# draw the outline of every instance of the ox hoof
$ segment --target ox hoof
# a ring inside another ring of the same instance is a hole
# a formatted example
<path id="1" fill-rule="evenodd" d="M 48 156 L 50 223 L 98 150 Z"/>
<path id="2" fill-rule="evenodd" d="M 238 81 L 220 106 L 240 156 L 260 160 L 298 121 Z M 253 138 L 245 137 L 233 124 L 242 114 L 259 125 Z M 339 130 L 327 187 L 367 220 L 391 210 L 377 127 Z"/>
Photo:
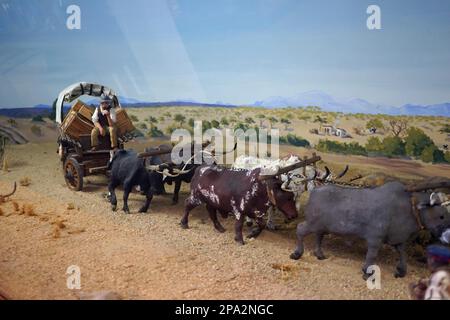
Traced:
<path id="1" fill-rule="evenodd" d="M 395 274 L 394 272 L 394 277 L 397 278 L 402 278 L 406 276 L 406 270 L 397 268 Z"/>
<path id="2" fill-rule="evenodd" d="M 171 203 L 171 205 L 177 205 L 178 203 L 178 201 L 174 201 L 174 199 Z"/>
<path id="3" fill-rule="evenodd" d="M 247 221 L 246 224 L 247 227 L 251 227 L 253 224 L 253 222 L 251 221 Z"/>
<path id="4" fill-rule="evenodd" d="M 290 256 L 291 259 L 295 260 L 299 260 L 301 258 L 302 254 L 298 252 L 293 252 Z"/>
<path id="5" fill-rule="evenodd" d="M 113 209 L 111 210 L 115 212 L 117 209 L 117 207 L 118 206 L 114 205 L 111 207 Z"/>
<path id="6" fill-rule="evenodd" d="M 127 208 L 123 208 L 124 213 L 126 214 L 130 214 L 130 210 Z"/>
<path id="7" fill-rule="evenodd" d="M 368 280 L 374 273 L 375 272 L 369 273 L 365 272 L 365 270 L 363 270 L 363 274 L 362 276 L 363 280 Z"/>
<path id="8" fill-rule="evenodd" d="M 215 228 L 218 232 L 223 233 L 227 230 L 222 226 L 216 226 Z"/>
<path id="9" fill-rule="evenodd" d="M 180 225 L 182 229 L 189 229 L 189 227 L 187 223 L 182 223 L 181 221 Z"/>
<path id="10" fill-rule="evenodd" d="M 236 239 L 235 237 L 235 241 L 240 245 L 245 245 L 245 243 L 243 239 Z"/>
<path id="11" fill-rule="evenodd" d="M 138 212 L 141 213 L 147 213 L 147 212 L 149 208 L 147 207 L 141 207 Z"/>
<path id="12" fill-rule="evenodd" d="M 314 253 L 314 254 L 318 260 L 324 260 L 328 258 L 322 253 Z"/>

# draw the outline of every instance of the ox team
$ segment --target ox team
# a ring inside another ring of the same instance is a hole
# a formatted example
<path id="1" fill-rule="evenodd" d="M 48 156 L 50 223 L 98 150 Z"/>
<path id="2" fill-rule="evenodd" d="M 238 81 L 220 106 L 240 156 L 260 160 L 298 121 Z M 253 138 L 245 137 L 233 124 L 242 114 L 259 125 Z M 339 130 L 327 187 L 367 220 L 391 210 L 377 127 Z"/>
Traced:
<path id="1" fill-rule="evenodd" d="M 326 259 L 322 249 L 322 241 L 325 234 L 354 235 L 366 240 L 368 245 L 365 262 L 362 269 L 364 278 L 368 277 L 367 270 L 369 266 L 375 263 L 381 244 L 386 243 L 393 246 L 399 254 L 399 262 L 394 273 L 396 277 L 405 277 L 407 269 L 405 248 L 408 240 L 421 229 L 427 229 L 437 238 L 450 228 L 449 204 L 444 193 L 433 192 L 433 188 L 450 188 L 450 179 L 436 186 L 429 184 L 415 189 L 396 181 L 390 182 L 378 187 L 366 187 L 358 188 L 340 185 L 338 181 L 347 172 L 348 166 L 339 174 L 333 175 L 326 166 L 324 171 L 316 168 L 315 164 L 321 157 L 304 160 L 294 156 L 274 161 L 269 161 L 246 157 L 239 157 L 231 168 L 214 164 L 201 164 L 183 163 L 179 165 L 172 164 L 168 156 L 151 156 L 144 161 L 131 151 L 120 150 L 115 154 L 110 163 L 111 175 L 109 187 L 112 208 L 116 211 L 117 201 L 114 190 L 121 183 L 124 187 L 123 210 L 129 214 L 127 202 L 128 196 L 134 186 L 138 186 L 142 193 L 146 195 L 146 201 L 139 211 L 146 212 L 154 194 L 165 194 L 164 184 L 175 184 L 173 203 L 178 203 L 178 195 L 182 181 L 190 183 L 190 193 L 185 202 L 185 211 L 180 223 L 182 228 L 188 228 L 189 211 L 204 203 L 215 228 L 219 232 L 225 231 L 218 217 L 226 218 L 231 215 L 235 218 L 235 239 L 240 245 L 245 243 L 242 233 L 244 222 L 248 219 L 257 222 L 247 237 L 257 237 L 267 225 L 263 218 L 267 212 L 273 212 L 276 208 L 290 221 L 298 216 L 300 194 L 308 190 L 310 194 L 305 210 L 305 221 L 297 225 L 297 246 L 291 255 L 291 259 L 299 259 L 304 251 L 303 238 L 312 232 L 316 238 L 314 254 L 318 259 Z M 273 228 L 273 223 L 270 217 L 268 227 Z M 167 144 L 158 149 L 171 148 Z M 191 151 L 196 150 L 192 144 Z"/>

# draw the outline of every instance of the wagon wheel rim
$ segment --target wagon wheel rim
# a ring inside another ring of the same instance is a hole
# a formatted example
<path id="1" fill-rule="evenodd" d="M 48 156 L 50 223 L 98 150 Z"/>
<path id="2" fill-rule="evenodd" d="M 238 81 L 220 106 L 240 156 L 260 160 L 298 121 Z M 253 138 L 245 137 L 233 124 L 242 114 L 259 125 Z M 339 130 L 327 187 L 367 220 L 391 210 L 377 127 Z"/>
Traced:
<path id="1" fill-rule="evenodd" d="M 78 190 L 80 187 L 82 177 L 81 177 L 77 167 L 76 166 L 70 159 L 66 164 L 65 167 L 65 179 L 69 187 L 70 188 L 74 190 Z"/>
<path id="2" fill-rule="evenodd" d="M 68 181 L 71 186 L 76 187 L 78 183 L 77 182 L 79 181 L 79 177 L 77 171 L 75 167 L 72 163 L 68 163 L 66 166 L 66 177 Z"/>

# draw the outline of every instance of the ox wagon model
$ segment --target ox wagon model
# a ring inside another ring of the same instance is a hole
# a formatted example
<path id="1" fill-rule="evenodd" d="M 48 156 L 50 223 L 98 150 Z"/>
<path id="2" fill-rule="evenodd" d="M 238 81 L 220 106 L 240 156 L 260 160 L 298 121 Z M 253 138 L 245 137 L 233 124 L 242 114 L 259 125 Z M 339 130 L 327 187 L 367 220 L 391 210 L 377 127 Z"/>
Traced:
<path id="1" fill-rule="evenodd" d="M 133 132 L 135 129 L 125 110 L 121 106 L 115 92 L 109 88 L 103 85 L 81 82 L 72 85 L 60 92 L 56 104 L 56 121 L 59 125 L 58 151 L 63 167 L 64 178 L 68 187 L 73 190 L 80 191 L 83 187 L 83 177 L 94 174 L 106 173 L 107 169 L 107 165 L 112 155 L 110 140 L 108 136 L 103 137 L 99 137 L 99 145 L 96 151 L 91 151 L 91 144 L 90 135 L 94 125 L 91 119 L 94 111 L 94 107 L 89 106 L 77 98 L 84 96 L 90 96 L 94 97 L 107 96 L 112 100 L 112 108 L 116 108 L 117 122 L 116 120 L 118 144 L 119 149 L 123 149 L 124 143 L 133 138 Z M 64 115 L 64 105 L 76 101 Z"/>

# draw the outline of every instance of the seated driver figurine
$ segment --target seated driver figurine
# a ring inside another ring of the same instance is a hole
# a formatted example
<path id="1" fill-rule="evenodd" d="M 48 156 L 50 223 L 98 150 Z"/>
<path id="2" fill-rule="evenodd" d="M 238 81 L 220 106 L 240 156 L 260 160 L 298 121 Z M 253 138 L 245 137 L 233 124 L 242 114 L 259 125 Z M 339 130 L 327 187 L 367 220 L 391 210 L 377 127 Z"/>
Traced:
<path id="1" fill-rule="evenodd" d="M 94 127 L 91 133 L 91 143 L 92 151 L 96 151 L 99 143 L 98 139 L 99 133 L 102 137 L 109 133 L 111 144 L 111 150 L 117 150 L 117 139 L 116 118 L 116 114 L 115 110 L 111 105 L 111 100 L 108 96 L 102 95 L 100 105 L 96 108 L 94 113 L 92 117 L 92 122 L 94 123 Z"/>

